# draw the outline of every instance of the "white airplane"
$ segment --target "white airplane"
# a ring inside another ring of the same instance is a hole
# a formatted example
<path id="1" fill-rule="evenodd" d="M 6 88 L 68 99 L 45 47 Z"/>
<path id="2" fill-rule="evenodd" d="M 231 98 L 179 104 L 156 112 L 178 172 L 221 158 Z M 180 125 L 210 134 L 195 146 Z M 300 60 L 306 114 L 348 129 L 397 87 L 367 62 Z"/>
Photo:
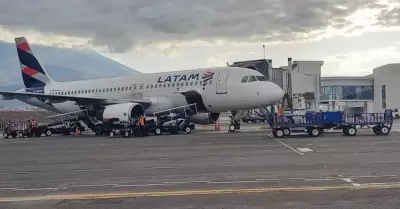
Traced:
<path id="1" fill-rule="evenodd" d="M 0 91 L 0 97 L 4 100 L 17 99 L 28 104 L 50 111 L 58 113 L 69 113 L 87 109 L 91 115 L 102 120 L 109 118 L 117 118 L 125 120 L 142 115 L 151 115 L 158 111 L 184 106 L 193 105 L 186 108 L 194 113 L 187 118 L 190 122 L 198 124 L 211 124 L 218 120 L 220 113 L 235 110 L 242 110 L 260 108 L 276 104 L 283 98 L 284 92 L 279 86 L 267 80 L 261 73 L 247 68 L 229 67 L 207 68 L 161 73 L 145 74 L 134 77 L 105 78 L 64 82 L 59 82 L 52 79 L 34 55 L 28 41 L 23 37 L 19 37 L 15 40 L 25 88 L 13 92 L 5 91 Z M 84 111 L 79 116 L 85 117 Z"/>

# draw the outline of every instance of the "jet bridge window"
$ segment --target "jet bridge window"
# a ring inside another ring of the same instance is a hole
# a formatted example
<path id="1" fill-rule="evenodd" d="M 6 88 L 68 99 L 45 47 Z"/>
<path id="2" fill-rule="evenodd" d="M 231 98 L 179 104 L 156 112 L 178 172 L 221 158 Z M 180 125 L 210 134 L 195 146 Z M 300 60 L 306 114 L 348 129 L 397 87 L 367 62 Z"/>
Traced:
<path id="1" fill-rule="evenodd" d="M 248 79 L 249 76 L 244 76 L 241 81 L 241 83 L 246 83 Z"/>
<path id="2" fill-rule="evenodd" d="M 257 81 L 257 80 L 256 76 L 250 76 L 248 82 L 253 82 Z"/>

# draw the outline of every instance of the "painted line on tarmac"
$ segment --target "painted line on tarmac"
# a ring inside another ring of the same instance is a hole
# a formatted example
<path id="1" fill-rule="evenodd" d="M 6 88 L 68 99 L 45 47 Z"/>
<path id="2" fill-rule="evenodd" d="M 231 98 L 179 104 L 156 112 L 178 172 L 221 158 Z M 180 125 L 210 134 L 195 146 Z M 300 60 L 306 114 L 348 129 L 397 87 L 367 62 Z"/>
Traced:
<path id="1" fill-rule="evenodd" d="M 264 188 L 238 189 L 226 189 L 204 190 L 185 190 L 169 191 L 147 192 L 130 192 L 108 193 L 98 193 L 70 194 L 49 195 L 39 196 L 13 197 L 0 197 L 0 202 L 12 202 L 35 201 L 60 200 L 74 200 L 97 199 L 107 199 L 124 198 L 147 197 L 158 197 L 181 196 L 206 195 L 240 194 L 262 193 L 275 192 L 304 192 L 321 191 L 344 190 L 344 189 L 351 190 L 358 189 L 356 190 L 367 189 L 400 189 L 400 184 L 368 184 L 366 185 L 360 185 L 359 187 L 355 187 L 350 185 L 333 186 L 329 186 L 299 187 L 286 187 Z"/>
<path id="2" fill-rule="evenodd" d="M 273 139 L 286 147 L 299 154 L 300 155 L 304 155 L 304 153 L 299 151 L 292 147 L 286 144 L 279 140 L 280 139 L 273 138 Z"/>

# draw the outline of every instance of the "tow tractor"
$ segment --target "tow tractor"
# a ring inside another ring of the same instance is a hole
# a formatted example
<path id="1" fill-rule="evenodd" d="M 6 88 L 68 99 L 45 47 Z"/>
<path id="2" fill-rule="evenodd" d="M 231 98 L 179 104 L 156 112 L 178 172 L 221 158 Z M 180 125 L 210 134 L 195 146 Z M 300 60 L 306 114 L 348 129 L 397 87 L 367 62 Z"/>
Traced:
<path id="1" fill-rule="evenodd" d="M 156 135 L 160 135 L 163 133 L 176 134 L 180 132 L 185 132 L 183 133 L 190 134 L 195 129 L 195 125 L 190 123 L 187 119 L 188 113 L 186 112 L 191 110 L 187 107 L 194 106 L 196 110 L 194 114 L 197 114 L 197 108 L 196 104 L 188 104 L 190 105 L 186 105 L 169 109 L 156 112 L 153 113 L 155 119 L 157 119 L 153 122 L 155 123 L 149 124 L 150 128 L 150 131 L 154 133 Z M 184 113 L 176 114 L 175 115 L 174 110 L 177 110 L 182 108 Z M 169 114 L 164 114 L 167 113 Z"/>

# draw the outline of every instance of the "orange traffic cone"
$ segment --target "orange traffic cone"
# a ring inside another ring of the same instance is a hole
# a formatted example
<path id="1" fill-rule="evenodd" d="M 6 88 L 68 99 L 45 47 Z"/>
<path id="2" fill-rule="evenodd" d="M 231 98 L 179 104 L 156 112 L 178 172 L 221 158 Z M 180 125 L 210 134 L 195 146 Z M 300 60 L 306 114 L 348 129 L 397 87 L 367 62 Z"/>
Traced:
<path id="1" fill-rule="evenodd" d="M 220 125 L 218 121 L 215 123 L 215 129 L 216 131 L 220 131 Z"/>
<path id="2" fill-rule="evenodd" d="M 76 127 L 75 135 L 77 136 L 80 135 L 80 131 L 78 127 Z"/>

